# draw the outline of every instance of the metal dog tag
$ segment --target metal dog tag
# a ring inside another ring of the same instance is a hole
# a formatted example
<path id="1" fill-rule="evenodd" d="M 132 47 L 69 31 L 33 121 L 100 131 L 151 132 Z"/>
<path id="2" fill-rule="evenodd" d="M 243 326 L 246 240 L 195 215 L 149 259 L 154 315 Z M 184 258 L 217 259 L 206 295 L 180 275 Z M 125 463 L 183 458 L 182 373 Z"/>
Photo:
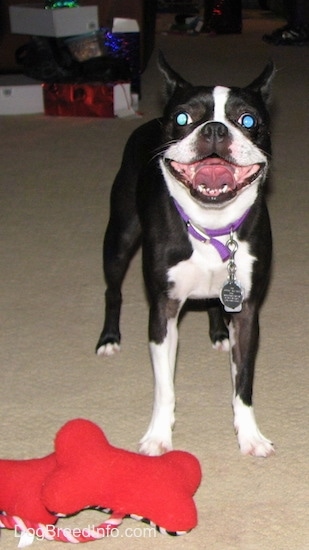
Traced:
<path id="1" fill-rule="evenodd" d="M 235 280 L 228 280 L 222 287 L 220 295 L 220 299 L 223 305 L 226 312 L 239 312 L 242 310 L 243 296 L 243 292 L 241 287 L 239 283 Z"/>

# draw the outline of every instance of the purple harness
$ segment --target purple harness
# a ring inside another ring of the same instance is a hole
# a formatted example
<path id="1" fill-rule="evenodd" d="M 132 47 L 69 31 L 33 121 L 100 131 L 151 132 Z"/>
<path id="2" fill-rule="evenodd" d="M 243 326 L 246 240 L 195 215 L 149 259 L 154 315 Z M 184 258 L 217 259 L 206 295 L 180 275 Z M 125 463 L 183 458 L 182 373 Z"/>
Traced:
<path id="1" fill-rule="evenodd" d="M 201 242 L 207 243 L 208 242 L 216 248 L 221 257 L 222 261 L 227 261 L 230 257 L 230 251 L 228 247 L 220 242 L 216 237 L 230 234 L 231 231 L 236 231 L 241 225 L 248 215 L 250 211 L 250 209 L 245 212 L 239 219 L 225 227 L 220 229 L 213 230 L 204 228 L 201 230 L 194 226 L 191 221 L 182 208 L 174 198 L 174 202 L 179 214 L 185 223 L 189 234 Z"/>

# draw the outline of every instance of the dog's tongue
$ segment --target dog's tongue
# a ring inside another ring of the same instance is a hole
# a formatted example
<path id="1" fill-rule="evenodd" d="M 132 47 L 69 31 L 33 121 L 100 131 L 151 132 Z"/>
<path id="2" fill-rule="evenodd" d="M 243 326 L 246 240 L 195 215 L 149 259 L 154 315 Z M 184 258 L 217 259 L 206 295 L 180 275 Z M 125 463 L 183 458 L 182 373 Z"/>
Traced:
<path id="1" fill-rule="evenodd" d="M 193 180 L 194 187 L 201 185 L 213 190 L 216 189 L 220 189 L 226 185 L 231 189 L 235 189 L 236 184 L 232 170 L 225 166 L 221 165 L 210 165 L 206 166 L 202 166 L 196 173 Z"/>

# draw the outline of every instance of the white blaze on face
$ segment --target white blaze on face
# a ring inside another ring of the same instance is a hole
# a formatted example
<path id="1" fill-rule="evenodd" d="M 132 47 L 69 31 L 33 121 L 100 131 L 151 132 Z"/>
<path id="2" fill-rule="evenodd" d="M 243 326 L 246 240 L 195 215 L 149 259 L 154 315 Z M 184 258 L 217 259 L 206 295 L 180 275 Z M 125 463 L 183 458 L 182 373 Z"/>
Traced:
<path id="1" fill-rule="evenodd" d="M 230 89 L 225 87 L 220 86 L 216 86 L 213 91 L 214 105 L 214 116 L 213 120 L 217 122 L 221 122 L 226 124 L 227 121 L 225 112 L 225 108 L 227 100 L 229 95 Z"/>

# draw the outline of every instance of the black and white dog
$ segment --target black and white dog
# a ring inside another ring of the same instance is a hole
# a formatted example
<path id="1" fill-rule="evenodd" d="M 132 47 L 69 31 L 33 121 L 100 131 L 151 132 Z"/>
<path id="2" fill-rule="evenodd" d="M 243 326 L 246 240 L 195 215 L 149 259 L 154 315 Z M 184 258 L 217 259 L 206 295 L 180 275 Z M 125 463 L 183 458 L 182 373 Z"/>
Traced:
<path id="1" fill-rule="evenodd" d="M 174 374 L 178 337 L 177 321 L 181 308 L 188 299 L 204 300 L 208 309 L 210 338 L 215 348 L 230 351 L 231 370 L 234 388 L 233 397 L 234 422 L 241 453 L 268 457 L 273 451 L 272 443 L 261 434 L 256 423 L 252 403 L 252 389 L 259 334 L 259 309 L 269 281 L 272 248 L 270 222 L 265 202 L 265 184 L 268 173 L 271 149 L 267 101 L 274 69 L 270 61 L 260 76 L 245 88 L 193 86 L 172 70 L 161 54 L 159 64 L 165 80 L 167 102 L 163 117 L 144 124 L 132 134 L 126 146 L 121 166 L 112 188 L 110 217 L 104 241 L 104 269 L 107 286 L 105 324 L 96 348 L 99 355 L 112 355 L 120 346 L 119 320 L 121 305 L 121 285 L 130 260 L 138 245 L 142 240 L 144 277 L 150 303 L 149 324 L 149 344 L 155 379 L 153 415 L 147 432 L 141 441 L 141 453 L 156 455 L 171 449 L 175 402 L 174 389 Z"/>

